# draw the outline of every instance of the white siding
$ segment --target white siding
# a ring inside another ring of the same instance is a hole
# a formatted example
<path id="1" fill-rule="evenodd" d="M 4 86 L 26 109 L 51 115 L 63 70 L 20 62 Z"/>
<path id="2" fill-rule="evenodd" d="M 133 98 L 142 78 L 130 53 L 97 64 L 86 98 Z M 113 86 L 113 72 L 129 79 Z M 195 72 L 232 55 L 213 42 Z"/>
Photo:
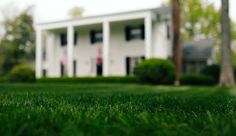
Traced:
<path id="1" fill-rule="evenodd" d="M 126 75 L 126 57 L 131 56 L 144 56 L 144 40 L 136 40 L 126 41 L 125 36 L 125 27 L 128 25 L 139 26 L 143 24 L 145 22 L 142 20 L 137 20 L 135 21 L 130 21 L 118 23 L 115 23 L 111 24 L 111 35 L 110 52 L 111 57 L 110 62 L 110 74 L 113 75 Z"/>
<path id="2" fill-rule="evenodd" d="M 98 49 L 101 48 L 102 48 L 102 43 L 91 44 L 90 39 L 90 31 L 93 30 L 102 30 L 102 24 L 99 25 L 83 27 L 76 29 L 78 36 L 77 45 L 74 50 L 74 56 L 77 62 L 77 76 L 95 76 L 96 74 L 96 66 L 92 61 L 93 59 L 96 63 L 96 59 L 98 55 Z"/>

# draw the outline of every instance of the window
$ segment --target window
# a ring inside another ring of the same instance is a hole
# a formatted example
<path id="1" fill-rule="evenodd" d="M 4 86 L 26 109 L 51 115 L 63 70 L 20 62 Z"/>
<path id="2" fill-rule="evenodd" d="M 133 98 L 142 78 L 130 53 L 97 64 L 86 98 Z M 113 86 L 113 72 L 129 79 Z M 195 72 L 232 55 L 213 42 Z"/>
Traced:
<path id="1" fill-rule="evenodd" d="M 103 42 L 103 35 L 102 31 L 94 31 L 94 30 L 90 32 L 91 44 L 99 43 Z"/>
<path id="2" fill-rule="evenodd" d="M 61 32 L 60 37 L 61 46 L 66 46 L 67 44 L 67 34 L 66 33 L 62 33 Z M 77 44 L 78 35 L 76 31 L 74 34 L 74 46 L 78 45 Z"/>
<path id="3" fill-rule="evenodd" d="M 77 44 L 78 35 L 76 31 L 74 34 L 74 46 L 78 45 Z"/>
<path id="4" fill-rule="evenodd" d="M 132 40 L 139 39 L 144 40 L 145 38 L 145 30 L 144 25 L 140 25 L 142 26 L 135 27 L 127 26 L 125 29 L 125 35 L 126 41 L 130 41 Z"/>
<path id="5" fill-rule="evenodd" d="M 66 33 L 62 33 L 61 32 L 60 37 L 61 46 L 66 46 L 67 44 L 67 34 Z"/>
<path id="6" fill-rule="evenodd" d="M 186 73 L 190 73 L 199 74 L 202 70 L 207 64 L 206 61 L 198 60 L 187 60 L 189 61 L 185 60 L 185 71 Z"/>

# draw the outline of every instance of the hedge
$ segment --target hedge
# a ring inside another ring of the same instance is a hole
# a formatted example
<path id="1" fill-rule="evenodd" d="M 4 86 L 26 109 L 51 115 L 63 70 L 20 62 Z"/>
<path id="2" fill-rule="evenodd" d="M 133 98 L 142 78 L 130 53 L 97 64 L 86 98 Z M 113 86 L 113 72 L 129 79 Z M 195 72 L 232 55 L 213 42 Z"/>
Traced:
<path id="1" fill-rule="evenodd" d="M 202 74 L 207 75 L 208 75 L 214 78 L 216 84 L 217 82 L 218 84 L 220 77 L 220 65 L 215 65 L 217 64 L 213 65 L 207 66 L 201 71 Z M 233 69 L 235 79 L 236 77 L 236 67 L 234 65 Z"/>
<path id="2" fill-rule="evenodd" d="M 41 78 L 36 81 L 39 83 L 137 83 L 137 79 L 135 77 L 131 77 L 125 76 L 127 77 L 77 77 L 71 78 L 67 77 L 57 78 Z"/>
<path id="3" fill-rule="evenodd" d="M 210 76 L 206 75 L 198 74 L 184 74 L 180 77 L 180 81 L 181 85 L 205 85 L 203 86 L 208 85 L 214 85 L 215 83 L 214 78 Z"/>

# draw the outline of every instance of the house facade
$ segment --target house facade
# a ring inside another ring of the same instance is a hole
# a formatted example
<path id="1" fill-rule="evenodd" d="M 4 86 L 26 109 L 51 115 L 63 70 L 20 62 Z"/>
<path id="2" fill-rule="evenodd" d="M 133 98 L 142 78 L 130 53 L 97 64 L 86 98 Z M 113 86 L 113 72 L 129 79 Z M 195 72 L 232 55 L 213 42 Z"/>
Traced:
<path id="1" fill-rule="evenodd" d="M 156 58 L 160 58 L 167 59 L 172 58 L 172 53 L 171 12 L 171 8 L 167 7 L 163 7 L 157 8 L 136 11 L 89 17 L 82 17 L 69 20 L 38 24 L 36 27 L 36 78 L 45 77 L 75 77 L 96 76 L 100 75 L 105 76 L 119 76 L 132 75 L 137 64 L 141 62 L 143 59 Z"/>

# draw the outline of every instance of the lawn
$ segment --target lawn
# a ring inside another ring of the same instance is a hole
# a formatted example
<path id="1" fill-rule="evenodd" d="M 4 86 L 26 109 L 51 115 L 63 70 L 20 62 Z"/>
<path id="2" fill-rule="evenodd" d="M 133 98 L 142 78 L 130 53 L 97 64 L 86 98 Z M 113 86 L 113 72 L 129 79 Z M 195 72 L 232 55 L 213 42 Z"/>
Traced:
<path id="1" fill-rule="evenodd" d="M 52 84 L 37 84 L 33 85 L 15 84 L 4 84 L 0 86 L 0 135 L 20 135 L 24 136 L 29 135 L 85 135 L 182 135 L 236 135 L 236 97 L 233 96 L 233 90 L 224 88 L 212 87 L 175 87 L 155 86 L 128 84 L 108 84 L 110 85 L 100 84 L 62 85 Z"/>

